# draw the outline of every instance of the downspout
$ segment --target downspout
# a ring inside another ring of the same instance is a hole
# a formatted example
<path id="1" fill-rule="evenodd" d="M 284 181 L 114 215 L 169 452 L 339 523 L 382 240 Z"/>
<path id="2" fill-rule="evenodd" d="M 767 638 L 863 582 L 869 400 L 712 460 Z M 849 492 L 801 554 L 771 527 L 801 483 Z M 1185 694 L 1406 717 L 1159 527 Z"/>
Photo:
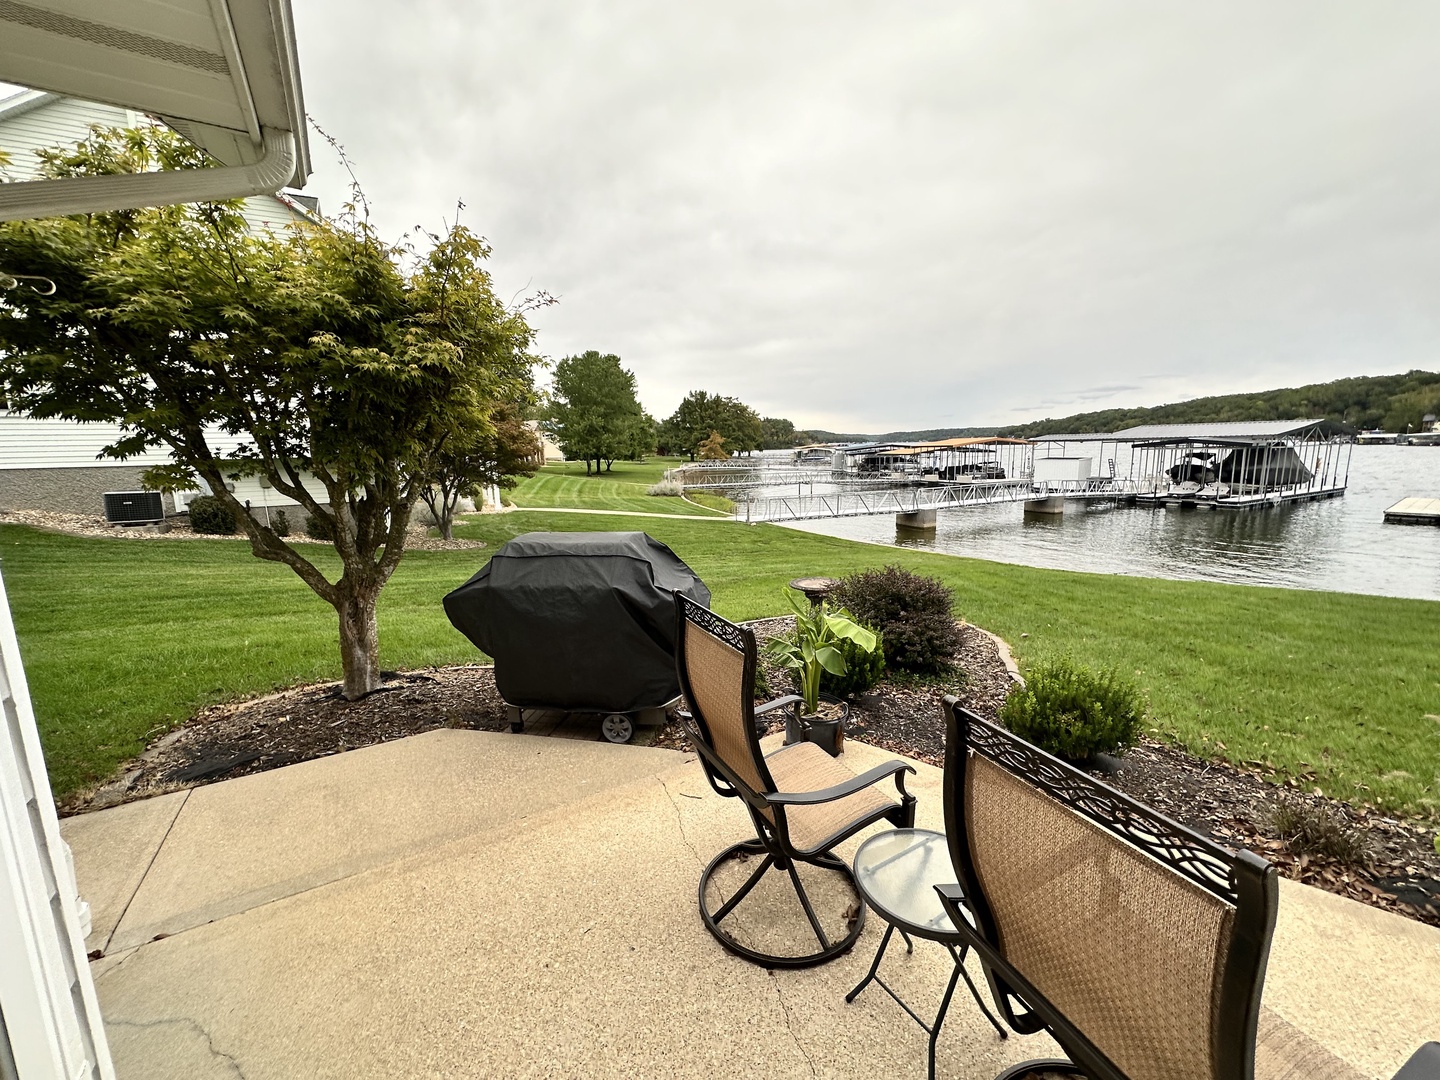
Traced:
<path id="1" fill-rule="evenodd" d="M 296 141 L 292 132 L 263 129 L 263 156 L 253 164 L 199 169 L 52 179 L 0 184 L 0 221 L 106 212 L 188 202 L 212 202 L 276 192 L 292 179 L 297 161 Z"/>

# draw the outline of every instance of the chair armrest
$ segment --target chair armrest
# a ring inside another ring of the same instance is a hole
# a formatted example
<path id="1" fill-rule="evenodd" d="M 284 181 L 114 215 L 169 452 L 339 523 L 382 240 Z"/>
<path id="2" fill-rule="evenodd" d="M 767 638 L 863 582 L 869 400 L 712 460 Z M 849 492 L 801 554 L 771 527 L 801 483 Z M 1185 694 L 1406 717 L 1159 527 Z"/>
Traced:
<path id="1" fill-rule="evenodd" d="M 793 705 L 802 702 L 802 697 L 792 694 L 779 697 L 754 708 L 754 716 L 759 717 L 781 707 Z"/>
<path id="2" fill-rule="evenodd" d="M 818 805 L 842 798 L 862 790 L 891 775 L 902 772 L 915 773 L 915 769 L 901 761 L 895 760 L 869 770 L 831 787 L 809 792 L 778 792 L 765 795 L 766 801 L 772 805 L 790 806 Z"/>

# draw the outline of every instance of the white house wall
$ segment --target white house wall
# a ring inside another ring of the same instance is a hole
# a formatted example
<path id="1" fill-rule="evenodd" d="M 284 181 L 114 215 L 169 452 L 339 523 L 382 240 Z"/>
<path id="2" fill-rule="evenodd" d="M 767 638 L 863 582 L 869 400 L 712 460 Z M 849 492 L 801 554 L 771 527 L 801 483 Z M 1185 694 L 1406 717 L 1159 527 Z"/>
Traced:
<path id="1" fill-rule="evenodd" d="M 35 150 L 73 145 L 85 136 L 92 126 L 129 127 L 146 120 L 140 113 L 113 106 L 29 91 L 0 101 L 0 148 L 12 158 L 5 171 L 12 181 L 32 180 L 39 176 L 39 161 Z M 245 198 L 240 212 L 250 230 L 279 231 L 294 223 L 308 220 L 304 214 L 279 197 L 263 195 Z"/>
<path id="2" fill-rule="evenodd" d="M 23 509 L 101 515 L 105 491 L 139 491 L 144 470 L 171 461 L 170 454 L 154 451 L 122 461 L 98 457 L 101 449 L 121 436 L 118 424 L 82 424 L 61 420 L 36 420 L 0 410 L 0 509 Z M 145 117 L 131 110 L 26 90 L 0 101 L 0 148 L 11 157 L 5 172 L 13 182 L 38 177 L 37 149 L 75 145 L 94 125 L 123 127 L 145 122 Z M 261 195 L 244 199 L 240 211 L 250 230 L 278 231 L 308 219 L 303 211 L 282 196 Z M 254 486 L 253 505 L 286 505 Z M 211 444 L 223 453 L 234 449 L 239 439 L 215 436 Z M 165 499 L 167 512 L 175 508 L 169 496 Z"/>

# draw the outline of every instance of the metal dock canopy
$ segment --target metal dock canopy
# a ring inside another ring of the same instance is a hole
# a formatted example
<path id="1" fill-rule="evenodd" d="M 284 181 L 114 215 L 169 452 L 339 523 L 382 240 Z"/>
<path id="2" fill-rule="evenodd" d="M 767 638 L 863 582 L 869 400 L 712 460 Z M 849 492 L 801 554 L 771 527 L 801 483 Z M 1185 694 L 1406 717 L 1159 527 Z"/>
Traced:
<path id="1" fill-rule="evenodd" d="M 1347 483 L 1353 429 L 1323 418 L 1310 419 L 1143 425 L 1108 433 L 1038 436 L 1036 441 L 1048 447 L 1087 442 L 1113 445 L 1119 457 L 1128 450 L 1130 476 L 1139 503 L 1235 509 L 1333 497 L 1343 494 Z"/>

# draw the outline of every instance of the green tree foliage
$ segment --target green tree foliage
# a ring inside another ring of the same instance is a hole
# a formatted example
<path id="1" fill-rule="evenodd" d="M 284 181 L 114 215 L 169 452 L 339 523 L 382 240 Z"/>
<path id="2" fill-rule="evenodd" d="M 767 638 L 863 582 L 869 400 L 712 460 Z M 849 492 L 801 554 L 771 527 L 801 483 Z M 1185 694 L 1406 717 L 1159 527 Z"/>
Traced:
<path id="1" fill-rule="evenodd" d="M 1143 424 L 1326 418 L 1362 429 L 1382 428 L 1389 431 L 1419 430 L 1422 417 L 1428 413 L 1440 414 L 1440 373 L 1417 370 L 1397 375 L 1349 378 L 1290 389 L 1200 398 L 1151 408 L 1105 410 L 1034 422 L 1002 431 L 1001 435 L 1025 437 L 1062 433 L 1109 432 Z"/>
<path id="2" fill-rule="evenodd" d="M 432 483 L 420 493 L 445 539 L 452 539 L 455 513 L 461 497 L 478 498 L 486 486 L 513 487 L 519 478 L 534 476 L 540 463 L 541 447 L 535 432 L 524 422 L 522 407 L 512 402 L 496 406 L 492 413 L 490 427 L 449 440 L 437 451 Z"/>
<path id="3" fill-rule="evenodd" d="M 702 390 L 689 393 L 662 426 L 660 444 L 668 453 L 687 454 L 694 459 L 702 442 L 713 432 L 719 432 L 731 452 L 746 453 L 763 448 L 764 433 L 761 419 L 755 411 L 735 398 L 711 394 Z"/>
<path id="4" fill-rule="evenodd" d="M 602 461 L 607 472 L 614 460 L 640 457 L 646 444 L 652 442 L 654 425 L 637 400 L 635 375 L 621 366 L 620 357 L 591 350 L 564 358 L 557 364 L 541 424 L 569 459 L 585 460 L 587 473 L 600 471 Z"/>
<path id="5" fill-rule="evenodd" d="M 168 449 L 176 464 L 150 472 L 155 486 L 192 487 L 199 476 L 235 516 L 257 557 L 285 564 L 338 611 L 345 697 L 358 698 L 380 685 L 376 607 L 380 592 L 402 558 L 412 509 L 434 476 L 437 451 L 462 435 L 491 431 L 491 402 L 516 398 L 528 381 L 532 333 L 522 311 L 509 310 L 497 298 L 483 265 L 490 252 L 484 241 L 458 225 L 403 249 L 386 244 L 351 210 L 338 223 L 293 228 L 286 236 L 250 235 L 233 201 L 0 224 L 0 264 L 47 276 L 58 285 L 53 296 L 13 289 L 0 299 L 0 390 L 12 407 L 36 417 L 116 421 L 123 433 L 104 453 L 122 459 L 153 447 Z M 204 156 L 165 128 L 97 130 L 72 150 L 43 155 L 47 175 L 66 176 L 202 167 Z M 329 527 L 342 568 L 335 580 L 235 499 L 225 480 L 258 475 Z"/>
<path id="6" fill-rule="evenodd" d="M 800 444 L 794 424 L 787 419 L 766 417 L 761 419 L 762 437 L 762 448 L 767 450 L 788 449 Z"/>

